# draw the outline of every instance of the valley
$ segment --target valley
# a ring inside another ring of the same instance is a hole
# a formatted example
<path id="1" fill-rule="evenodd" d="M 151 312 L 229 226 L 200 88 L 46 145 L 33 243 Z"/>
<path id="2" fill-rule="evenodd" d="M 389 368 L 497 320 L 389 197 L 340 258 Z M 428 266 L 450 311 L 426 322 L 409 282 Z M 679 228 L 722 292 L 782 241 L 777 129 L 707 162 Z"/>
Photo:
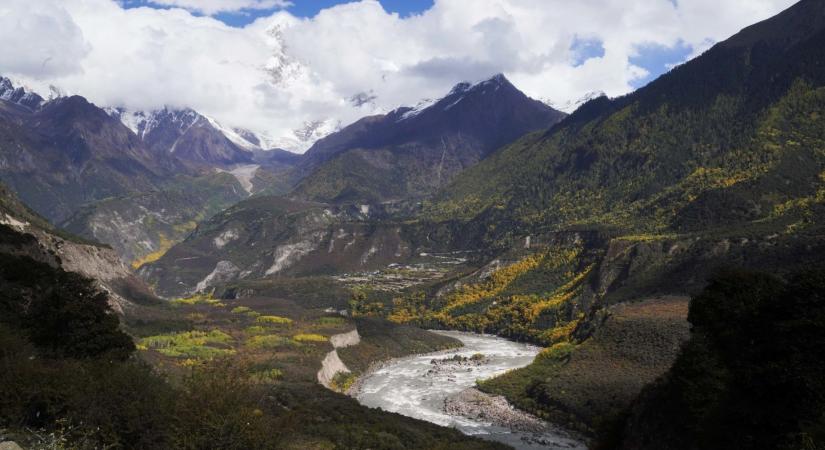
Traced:
<path id="1" fill-rule="evenodd" d="M 459 84 L 414 107 L 378 108 L 346 125 L 327 119 L 306 122 L 304 131 L 278 127 L 279 136 L 232 125 L 180 104 L 138 108 L 95 104 L 81 95 L 42 95 L 0 76 L 0 367 L 0 443 L 13 440 L 24 448 L 317 449 L 523 449 L 542 448 L 650 450 L 740 449 L 825 450 L 825 354 L 825 14 L 825 3 L 802 0 L 773 17 L 746 28 L 622 96 L 589 95 L 568 114 L 526 95 L 502 73 Z M 346 101 L 368 104 L 380 97 L 369 91 Z M 295 61 L 296 81 L 315 79 Z M 262 101 L 272 85 L 257 85 L 255 101 Z M 171 8 L 187 20 L 204 18 Z"/>

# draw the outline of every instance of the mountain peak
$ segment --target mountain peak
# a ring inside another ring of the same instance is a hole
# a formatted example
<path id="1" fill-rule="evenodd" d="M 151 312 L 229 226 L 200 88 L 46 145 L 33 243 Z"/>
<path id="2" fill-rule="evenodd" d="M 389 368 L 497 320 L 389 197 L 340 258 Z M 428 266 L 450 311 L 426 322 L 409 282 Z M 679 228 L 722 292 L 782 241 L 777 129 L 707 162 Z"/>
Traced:
<path id="1" fill-rule="evenodd" d="M 490 78 L 477 84 L 477 86 L 495 85 L 504 87 L 507 86 L 513 86 L 512 84 L 506 77 L 503 73 L 498 73 Z"/>
<path id="2" fill-rule="evenodd" d="M 465 81 L 458 83 L 451 89 L 447 95 L 439 99 L 428 99 L 421 102 L 416 107 L 403 107 L 395 110 L 393 113 L 400 115 L 397 120 L 400 122 L 417 116 L 426 111 L 438 106 L 445 111 L 450 110 L 469 96 L 481 96 L 494 93 L 506 93 L 519 95 L 528 98 L 509 81 L 504 74 L 499 73 L 491 77 L 480 82 L 472 83 Z"/>
<path id="3" fill-rule="evenodd" d="M 501 88 L 502 87 L 516 89 L 514 85 L 508 80 L 504 74 L 499 73 L 491 77 L 476 83 L 471 83 L 467 81 L 460 82 L 454 86 L 447 96 L 448 97 L 452 95 L 461 94 L 489 87 Z"/>
<path id="4" fill-rule="evenodd" d="M 472 87 L 474 85 L 469 82 L 465 81 L 464 81 L 455 85 L 451 90 L 448 95 L 458 94 L 463 93 L 469 91 Z"/>
<path id="5" fill-rule="evenodd" d="M 39 95 L 23 87 L 15 87 L 13 82 L 8 78 L 0 76 L 0 99 L 8 102 L 23 106 L 31 110 L 37 109 L 44 103 L 44 99 Z"/>

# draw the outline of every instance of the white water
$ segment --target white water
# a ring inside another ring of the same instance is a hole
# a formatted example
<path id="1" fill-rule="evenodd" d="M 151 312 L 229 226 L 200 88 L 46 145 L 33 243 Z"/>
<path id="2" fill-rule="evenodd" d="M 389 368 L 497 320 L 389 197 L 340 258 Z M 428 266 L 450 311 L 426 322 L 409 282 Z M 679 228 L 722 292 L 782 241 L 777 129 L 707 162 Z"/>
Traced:
<path id="1" fill-rule="evenodd" d="M 449 415 L 444 410 L 444 402 L 449 397 L 475 385 L 477 380 L 490 378 L 530 364 L 541 349 L 535 346 L 514 342 L 494 336 L 469 333 L 439 331 L 438 333 L 458 339 L 464 343 L 464 347 L 454 350 L 393 360 L 362 380 L 357 398 L 361 404 L 458 429 L 466 434 L 503 442 L 520 449 L 553 448 L 585 449 L 584 445 L 563 435 L 549 432 L 540 435 L 510 430 L 487 423 L 458 416 Z M 479 366 L 463 367 L 459 370 L 430 372 L 433 367 L 431 360 L 451 357 L 455 355 L 470 357 L 477 353 L 483 354 L 489 361 Z"/>

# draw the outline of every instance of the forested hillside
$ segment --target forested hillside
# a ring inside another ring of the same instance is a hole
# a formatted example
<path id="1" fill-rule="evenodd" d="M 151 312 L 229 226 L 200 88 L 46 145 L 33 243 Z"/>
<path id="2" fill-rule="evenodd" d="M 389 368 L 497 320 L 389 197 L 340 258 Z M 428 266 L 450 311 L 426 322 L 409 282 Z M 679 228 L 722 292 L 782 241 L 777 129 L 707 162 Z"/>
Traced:
<path id="1" fill-rule="evenodd" d="M 590 101 L 550 131 L 530 135 L 458 177 L 454 184 L 442 190 L 428 209 L 431 218 L 463 217 L 489 223 L 509 224 L 489 232 L 491 239 L 527 233 L 531 230 L 558 229 L 573 226 L 617 229 L 624 233 L 665 233 L 713 230 L 753 224 L 758 222 L 797 229 L 813 225 L 823 199 L 823 159 L 825 82 L 823 12 L 819 1 L 804 0 L 779 16 L 745 30 L 632 94 L 612 101 L 604 97 Z"/>

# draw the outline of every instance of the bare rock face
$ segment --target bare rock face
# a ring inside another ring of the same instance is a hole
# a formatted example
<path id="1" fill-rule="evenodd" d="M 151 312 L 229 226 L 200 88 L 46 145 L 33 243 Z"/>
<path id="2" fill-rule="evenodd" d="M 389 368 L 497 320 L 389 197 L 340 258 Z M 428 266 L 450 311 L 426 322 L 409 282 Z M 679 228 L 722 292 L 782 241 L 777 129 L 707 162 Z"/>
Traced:
<path id="1" fill-rule="evenodd" d="M 333 346 L 334 350 L 328 353 L 322 362 L 322 366 L 317 375 L 318 382 L 327 388 L 331 388 L 333 378 L 339 373 L 351 373 L 351 371 L 340 358 L 336 349 L 344 348 L 360 344 L 360 336 L 357 329 L 348 332 L 336 335 L 330 337 L 330 342 Z"/>
<path id="2" fill-rule="evenodd" d="M 360 343 L 360 336 L 357 329 L 350 332 L 336 335 L 335 335 L 330 338 L 330 342 L 336 349 L 340 348 L 344 348 L 357 345 Z"/>
<path id="3" fill-rule="evenodd" d="M 343 363 L 335 350 L 329 352 L 322 362 L 322 367 L 317 374 L 318 382 L 327 388 L 331 388 L 331 383 L 334 377 L 339 373 L 351 373 L 350 369 Z"/>
<path id="4" fill-rule="evenodd" d="M 112 248 L 90 242 L 86 242 L 55 229 L 46 221 L 29 210 L 11 193 L 4 186 L 0 185 L 0 225 L 18 235 L 15 239 L 0 243 L 0 252 L 13 255 L 27 257 L 54 267 L 59 267 L 66 271 L 78 273 L 97 282 L 100 288 L 110 294 L 110 299 L 113 309 L 120 314 L 126 314 L 129 308 L 136 303 L 156 299 L 150 288 L 127 267 Z"/>
<path id="5" fill-rule="evenodd" d="M 115 251 L 110 248 L 96 245 L 78 243 L 52 235 L 41 230 L 29 229 L 27 232 L 35 237 L 37 244 L 28 250 L 29 256 L 33 254 L 43 254 L 54 257 L 55 262 L 66 271 L 78 273 L 96 281 L 101 289 L 109 293 L 111 306 L 119 314 L 127 314 L 129 309 L 133 304 L 154 297 L 150 288 L 132 272 L 130 268 L 125 265 Z M 42 260 L 43 256 L 32 258 Z"/>

